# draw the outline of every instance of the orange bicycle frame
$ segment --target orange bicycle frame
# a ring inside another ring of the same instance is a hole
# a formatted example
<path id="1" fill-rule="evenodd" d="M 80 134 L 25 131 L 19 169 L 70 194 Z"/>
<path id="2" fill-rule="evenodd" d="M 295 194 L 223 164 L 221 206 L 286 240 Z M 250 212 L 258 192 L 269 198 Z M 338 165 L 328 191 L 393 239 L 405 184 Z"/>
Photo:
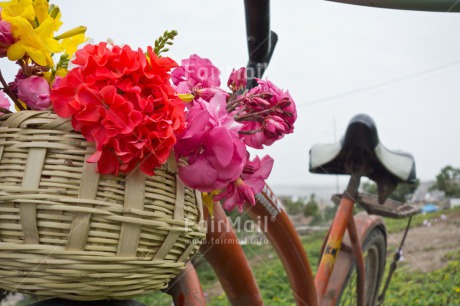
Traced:
<path id="1" fill-rule="evenodd" d="M 256 196 L 256 206 L 245 206 L 245 211 L 265 230 L 265 234 L 278 254 L 285 268 L 297 305 L 306 305 L 313 306 L 334 304 L 340 292 L 337 292 L 345 280 L 346 275 L 354 260 L 356 261 L 359 275 L 358 280 L 359 285 L 358 296 L 363 296 L 364 290 L 364 264 L 360 242 L 369 230 L 382 222 L 372 217 L 366 216 L 363 221 L 355 222 L 353 216 L 354 201 L 349 197 L 343 197 L 323 247 L 323 255 L 315 279 L 313 276 L 307 254 L 297 233 L 289 217 L 279 201 L 267 185 L 263 191 Z M 263 304 L 256 282 L 240 245 L 233 243 L 222 243 L 222 239 L 236 241 L 236 235 L 231 227 L 224 233 L 218 233 L 211 231 L 208 225 L 207 243 L 202 246 L 201 251 L 215 271 L 232 305 L 259 305 Z M 207 217 L 212 222 L 228 222 L 221 206 L 216 204 L 214 210 L 215 214 L 213 218 Z M 351 244 L 344 245 L 343 254 L 338 256 L 344 236 Z M 340 267 L 333 269 L 337 259 Z M 361 303 L 364 297 L 358 297 Z"/>

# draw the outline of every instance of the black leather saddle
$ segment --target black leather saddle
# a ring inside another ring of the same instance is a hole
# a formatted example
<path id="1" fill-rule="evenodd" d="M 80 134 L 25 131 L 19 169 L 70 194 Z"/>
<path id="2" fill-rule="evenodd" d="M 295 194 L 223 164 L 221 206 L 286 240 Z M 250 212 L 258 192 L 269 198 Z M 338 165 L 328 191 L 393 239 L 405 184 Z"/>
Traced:
<path id="1" fill-rule="evenodd" d="M 415 161 L 412 155 L 408 153 L 400 151 L 392 151 L 388 149 L 380 142 L 374 120 L 369 116 L 364 114 L 360 114 L 353 117 L 348 126 L 344 136 L 339 142 L 332 144 L 315 144 L 310 151 L 310 160 L 309 169 L 311 173 L 334 174 L 346 174 L 350 175 L 360 167 L 361 174 L 368 177 L 377 183 L 379 190 L 379 199 L 381 194 L 386 199 L 399 182 L 408 183 L 414 183 L 416 180 Z"/>

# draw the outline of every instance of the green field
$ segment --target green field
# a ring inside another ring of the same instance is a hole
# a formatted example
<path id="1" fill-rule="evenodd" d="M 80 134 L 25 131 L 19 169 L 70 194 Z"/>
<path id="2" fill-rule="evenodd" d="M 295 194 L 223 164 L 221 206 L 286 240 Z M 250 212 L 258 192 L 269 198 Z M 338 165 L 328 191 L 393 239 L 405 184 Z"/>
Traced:
<path id="1" fill-rule="evenodd" d="M 407 262 L 400 262 L 387 293 L 385 306 L 418 305 L 447 306 L 460 305 L 460 244 L 457 249 L 446 254 L 442 260 L 446 262 L 442 268 L 426 273 L 410 270 Z M 243 246 L 249 259 L 266 305 L 295 305 L 288 281 L 282 265 L 270 245 L 263 245 L 259 246 Z M 209 305 L 229 305 L 224 294 L 218 294 L 219 290 L 217 280 L 210 266 L 204 261 L 198 266 L 198 272 L 204 291 L 208 293 Z M 302 237 L 302 242 L 308 253 L 309 258 L 315 273 L 322 239 L 325 233 L 317 233 Z M 148 305 L 171 305 L 170 297 L 162 293 L 157 293 L 139 299 Z M 412 222 L 413 227 L 422 226 L 424 220 L 428 219 L 437 218 L 443 213 L 448 215 L 459 214 L 459 209 L 432 214 L 415 216 Z M 406 220 L 391 220 L 385 220 L 390 233 L 395 233 L 405 229 Z M 387 263 L 391 262 L 394 251 L 390 248 L 388 252 Z"/>

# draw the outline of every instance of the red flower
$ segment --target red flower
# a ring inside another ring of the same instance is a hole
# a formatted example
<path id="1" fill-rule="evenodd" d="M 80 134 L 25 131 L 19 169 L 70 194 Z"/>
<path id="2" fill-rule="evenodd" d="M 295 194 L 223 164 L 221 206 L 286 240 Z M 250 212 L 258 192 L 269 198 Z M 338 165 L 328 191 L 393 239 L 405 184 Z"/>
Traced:
<path id="1" fill-rule="evenodd" d="M 71 117 L 74 129 L 81 132 L 86 139 L 96 143 L 96 153 L 89 158 L 88 162 L 97 162 L 99 172 L 116 174 L 120 171 L 128 172 L 138 166 L 147 174 L 152 175 L 155 168 L 165 163 L 176 140 L 176 134 L 184 130 L 184 105 L 175 95 L 175 91 L 170 84 L 170 70 L 178 65 L 171 59 L 166 57 L 157 57 L 152 48 L 148 48 L 147 55 L 141 50 L 134 51 L 128 46 L 113 46 L 109 48 L 105 42 L 97 45 L 88 45 L 77 52 L 73 63 L 79 66 L 70 71 L 51 91 L 51 98 L 55 112 L 62 117 Z"/>

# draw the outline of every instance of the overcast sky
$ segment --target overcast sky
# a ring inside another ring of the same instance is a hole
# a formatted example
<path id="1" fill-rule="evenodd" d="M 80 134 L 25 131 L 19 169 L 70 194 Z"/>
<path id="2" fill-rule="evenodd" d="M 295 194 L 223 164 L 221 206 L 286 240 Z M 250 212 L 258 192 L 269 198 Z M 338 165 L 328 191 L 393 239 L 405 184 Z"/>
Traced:
<path id="1" fill-rule="evenodd" d="M 271 0 L 271 26 L 280 38 L 266 76 L 281 88 L 289 90 L 298 107 L 298 116 L 295 132 L 259 154 L 269 154 L 275 158 L 275 166 L 269 181 L 271 185 L 335 184 L 335 177 L 309 174 L 308 169 L 308 152 L 312 144 L 319 142 L 329 143 L 341 137 L 350 118 L 357 113 L 368 113 L 376 121 L 382 143 L 390 149 L 400 149 L 412 153 L 416 159 L 418 176 L 422 180 L 431 180 L 445 164 L 460 167 L 460 14 L 401 11 L 360 7 L 316 0 Z M 108 1 L 81 0 L 77 1 L 54 1 L 62 9 L 63 31 L 78 25 L 88 26 L 87 35 L 97 42 L 112 38 L 115 43 L 141 47 L 149 46 L 165 30 L 176 29 L 180 33 L 168 55 L 178 61 L 194 53 L 210 59 L 222 70 L 222 83 L 226 84 L 228 74 L 233 67 L 238 68 L 247 64 L 247 53 L 243 1 L 186 0 L 178 1 L 124 1 L 114 0 Z"/>

